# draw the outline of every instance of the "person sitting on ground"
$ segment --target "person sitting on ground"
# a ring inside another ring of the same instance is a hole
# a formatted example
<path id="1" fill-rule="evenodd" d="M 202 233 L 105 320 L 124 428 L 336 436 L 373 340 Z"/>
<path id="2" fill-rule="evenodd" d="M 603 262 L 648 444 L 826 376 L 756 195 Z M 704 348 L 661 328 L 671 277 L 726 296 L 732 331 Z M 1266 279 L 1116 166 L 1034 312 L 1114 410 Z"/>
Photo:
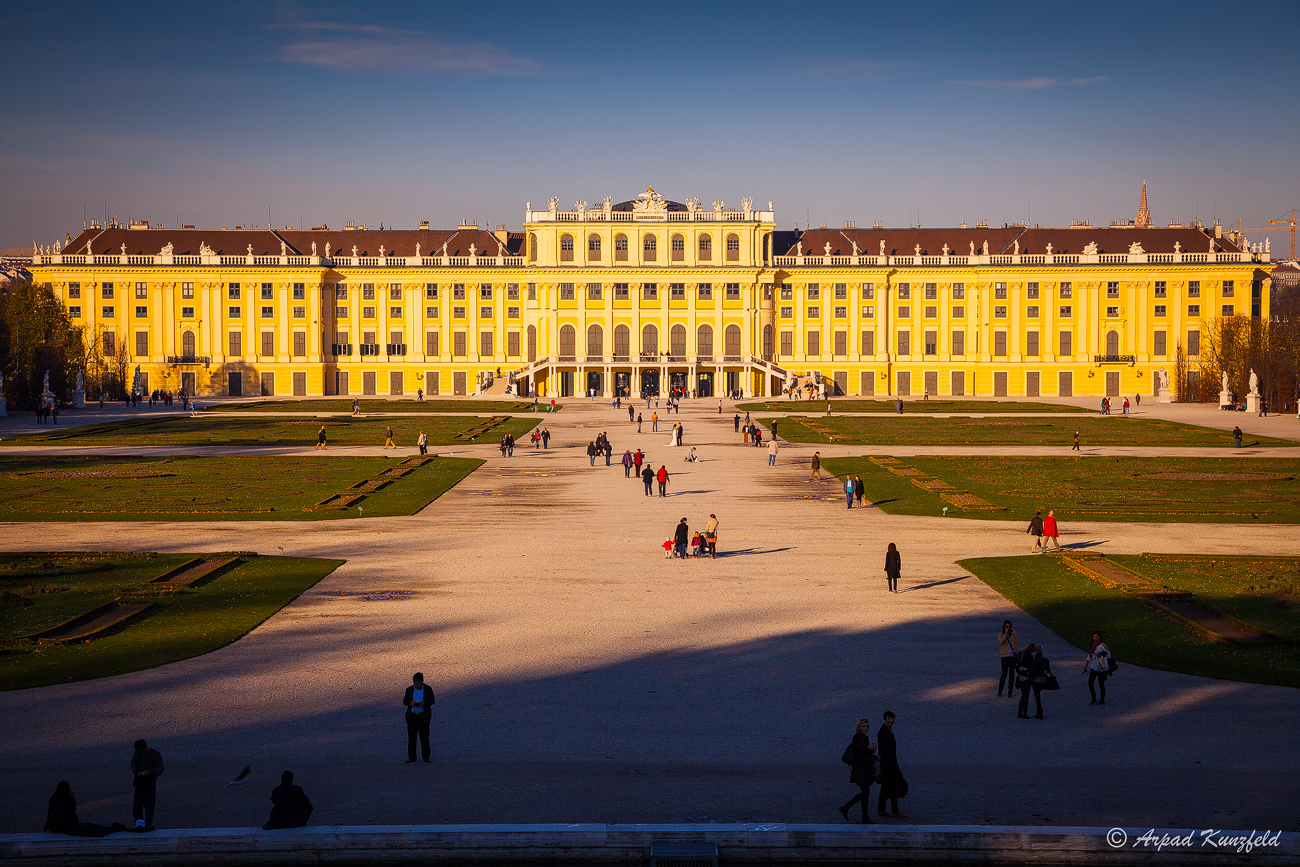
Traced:
<path id="1" fill-rule="evenodd" d="M 687 462 L 697 462 L 699 459 L 696 448 L 692 447 L 690 451 L 684 459 Z"/>
<path id="2" fill-rule="evenodd" d="M 77 812 L 76 800 L 68 781 L 59 781 L 48 803 L 47 817 L 43 830 L 47 832 L 82 837 L 102 837 L 115 832 L 128 830 L 123 823 L 114 823 L 110 826 L 80 822 Z"/>
<path id="3" fill-rule="evenodd" d="M 302 788 L 293 784 L 293 773 L 287 770 L 282 773 L 280 786 L 273 789 L 270 799 L 273 807 L 267 822 L 263 826 L 263 830 L 270 830 L 305 827 L 314 807 Z"/>

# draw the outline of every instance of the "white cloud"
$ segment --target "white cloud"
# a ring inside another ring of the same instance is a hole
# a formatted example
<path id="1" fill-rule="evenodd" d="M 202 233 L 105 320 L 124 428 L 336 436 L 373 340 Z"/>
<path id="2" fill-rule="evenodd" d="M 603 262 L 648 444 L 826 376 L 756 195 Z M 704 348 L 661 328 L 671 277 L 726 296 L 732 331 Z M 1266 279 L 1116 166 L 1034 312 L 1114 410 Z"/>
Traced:
<path id="1" fill-rule="evenodd" d="M 514 55 L 506 48 L 486 43 L 452 43 L 426 32 L 388 28 L 375 25 L 353 25 L 331 22 L 278 25 L 277 29 L 294 30 L 297 38 L 279 49 L 280 57 L 286 61 L 342 71 L 372 71 L 406 73 L 433 71 L 445 71 L 494 76 L 526 76 L 541 73 L 541 65 L 530 59 Z"/>
<path id="2" fill-rule="evenodd" d="M 962 80 L 952 81 L 948 83 L 974 87 L 1020 90 L 1038 90 L 1052 88 L 1060 86 L 1084 86 L 1107 80 L 1109 76 L 1098 76 L 1090 78 L 1063 79 L 1048 77 L 1036 77 L 1024 79 L 996 79 Z"/>

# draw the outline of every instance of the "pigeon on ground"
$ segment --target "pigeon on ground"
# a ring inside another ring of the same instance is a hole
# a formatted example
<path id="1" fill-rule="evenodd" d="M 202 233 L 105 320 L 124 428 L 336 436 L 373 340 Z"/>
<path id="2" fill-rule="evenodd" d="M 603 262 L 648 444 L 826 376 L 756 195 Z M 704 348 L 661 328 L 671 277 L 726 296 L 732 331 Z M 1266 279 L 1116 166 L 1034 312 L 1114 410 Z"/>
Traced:
<path id="1" fill-rule="evenodd" d="M 251 766 L 245 766 L 234 779 L 226 784 L 224 788 L 241 785 L 245 782 L 251 771 Z"/>

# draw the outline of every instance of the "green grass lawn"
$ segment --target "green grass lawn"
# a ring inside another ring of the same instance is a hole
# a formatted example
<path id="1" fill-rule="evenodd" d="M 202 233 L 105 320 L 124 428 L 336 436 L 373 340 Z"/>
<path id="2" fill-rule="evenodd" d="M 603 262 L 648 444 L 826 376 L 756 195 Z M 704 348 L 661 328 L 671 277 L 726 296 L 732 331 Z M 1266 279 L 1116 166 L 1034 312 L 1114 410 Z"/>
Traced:
<path id="1" fill-rule="evenodd" d="M 985 400 L 921 400 L 914 398 L 904 398 L 904 414 L 913 413 L 1030 413 L 1087 414 L 1090 410 L 1075 406 L 1032 402 Z M 825 401 L 786 400 L 782 399 L 738 404 L 739 411 L 760 412 L 770 411 L 803 413 L 824 412 Z M 895 398 L 871 399 L 867 398 L 832 398 L 832 412 L 895 414 Z"/>
<path id="2" fill-rule="evenodd" d="M 1242 681 L 1300 687 L 1300 648 L 1284 646 L 1245 647 L 1210 641 L 1158 613 L 1141 600 L 1105 586 L 1077 572 L 1054 555 L 971 559 L 960 564 L 1057 634 L 1081 650 L 1077 658 L 1053 660 L 1053 669 L 1065 688 L 1084 688 L 1083 655 L 1093 630 L 1101 630 L 1122 668 L 1115 675 L 1117 687 L 1123 683 L 1125 663 L 1184 673 Z M 1300 589 L 1300 560 L 1277 558 L 1188 558 L 1179 562 L 1145 555 L 1111 557 L 1120 564 L 1172 589 L 1190 590 L 1207 604 L 1281 638 L 1297 640 L 1297 594 Z M 1021 631 L 1022 641 L 1034 641 L 1036 636 Z"/>
<path id="3" fill-rule="evenodd" d="M 0 689 L 13 690 L 104 677 L 150 668 L 211 652 L 242 637 L 345 562 L 341 560 L 250 556 L 195 588 L 176 593 L 159 593 L 155 608 L 88 641 L 62 646 L 20 644 L 12 640 L 58 624 L 133 589 L 196 555 L 91 553 L 87 554 L 0 554 L 0 588 L 29 602 L 21 607 L 0 609 Z"/>
<path id="4" fill-rule="evenodd" d="M 1231 432 L 1161 420 L 1111 416 L 1013 419 L 933 418 L 907 415 L 884 418 L 809 415 L 778 419 L 780 436 L 793 442 L 880 445 L 1047 445 L 1070 449 L 1074 430 L 1080 431 L 1081 446 L 1209 446 L 1229 448 L 1234 444 Z M 1249 436 L 1246 445 L 1297 446 L 1297 441 Z M 760 423 L 770 428 L 772 419 L 761 419 Z"/>
<path id="5" fill-rule="evenodd" d="M 1069 457 L 960 457 L 904 457 L 896 460 L 1004 509 L 998 511 L 964 510 L 863 457 L 825 459 L 824 466 L 836 475 L 857 474 L 865 481 L 866 497 L 887 513 L 940 516 L 947 505 L 949 516 L 1000 520 L 1030 518 L 1036 509 L 1054 509 L 1060 521 L 1124 521 L 1300 524 L 1300 459 Z"/>
<path id="6" fill-rule="evenodd" d="M 475 459 L 437 457 L 414 471 L 365 496 L 349 509 L 305 511 L 321 500 L 398 465 L 397 459 L 373 457 L 257 457 L 251 456 L 142 458 L 126 457 L 0 457 L 0 521 L 52 521 L 323 520 L 352 517 L 378 517 L 416 514 L 483 463 Z"/>
<path id="7" fill-rule="evenodd" d="M 428 398 L 418 402 L 413 396 L 397 399 L 360 399 L 360 412 L 365 413 L 427 413 L 472 414 L 532 413 L 532 399 L 526 401 L 473 399 L 441 400 Z M 286 400 L 258 400 L 209 406 L 208 410 L 220 412 L 257 412 L 280 413 L 306 412 L 351 414 L 352 410 L 352 398 Z M 539 400 L 539 414 L 545 413 L 549 400 Z M 557 403 L 557 411 L 562 407 Z"/>
<path id="8" fill-rule="evenodd" d="M 425 431 L 430 445 L 468 444 L 470 432 L 477 428 L 487 428 L 476 435 L 477 442 L 495 442 L 508 432 L 520 440 L 539 422 L 538 416 L 481 418 L 462 416 L 433 415 L 428 418 L 329 418 L 311 419 L 276 417 L 197 417 L 179 416 L 139 418 L 73 428 L 57 429 L 4 440 L 6 446 L 41 445 L 120 445 L 315 446 L 320 427 L 325 427 L 329 444 L 383 446 L 387 427 L 392 427 L 396 444 L 413 447 L 420 431 Z"/>

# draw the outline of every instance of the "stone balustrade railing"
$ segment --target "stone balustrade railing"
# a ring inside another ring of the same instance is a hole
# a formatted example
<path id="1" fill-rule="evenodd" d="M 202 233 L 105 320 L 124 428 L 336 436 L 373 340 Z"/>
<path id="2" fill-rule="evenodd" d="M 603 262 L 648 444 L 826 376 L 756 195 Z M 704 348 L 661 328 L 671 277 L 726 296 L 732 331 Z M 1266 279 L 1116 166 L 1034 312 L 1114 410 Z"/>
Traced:
<path id="1" fill-rule="evenodd" d="M 526 222 L 718 222 L 744 222 L 775 223 L 774 211 L 753 211 L 733 210 L 715 211 L 710 210 L 678 211 L 607 211 L 597 209 L 581 211 L 527 211 L 525 215 Z"/>
<path id="2" fill-rule="evenodd" d="M 392 256 L 326 257 L 315 255 L 233 255 L 209 254 L 194 255 L 140 254 L 92 254 L 37 253 L 33 258 L 34 265 L 80 265 L 154 267 L 218 265 L 222 266 L 249 267 L 382 268 L 454 267 L 524 267 L 523 256 L 433 256 L 410 257 Z"/>
<path id="3" fill-rule="evenodd" d="M 869 255 L 827 256 L 819 255 L 773 256 L 774 267 L 909 267 L 918 266 L 961 267 L 985 265 L 1038 266 L 1044 265 L 1143 264 L 1267 263 L 1271 261 L 1271 253 L 1234 252 L 1194 253 L 1184 252 L 1174 253 L 1012 254 L 938 255 Z"/>

